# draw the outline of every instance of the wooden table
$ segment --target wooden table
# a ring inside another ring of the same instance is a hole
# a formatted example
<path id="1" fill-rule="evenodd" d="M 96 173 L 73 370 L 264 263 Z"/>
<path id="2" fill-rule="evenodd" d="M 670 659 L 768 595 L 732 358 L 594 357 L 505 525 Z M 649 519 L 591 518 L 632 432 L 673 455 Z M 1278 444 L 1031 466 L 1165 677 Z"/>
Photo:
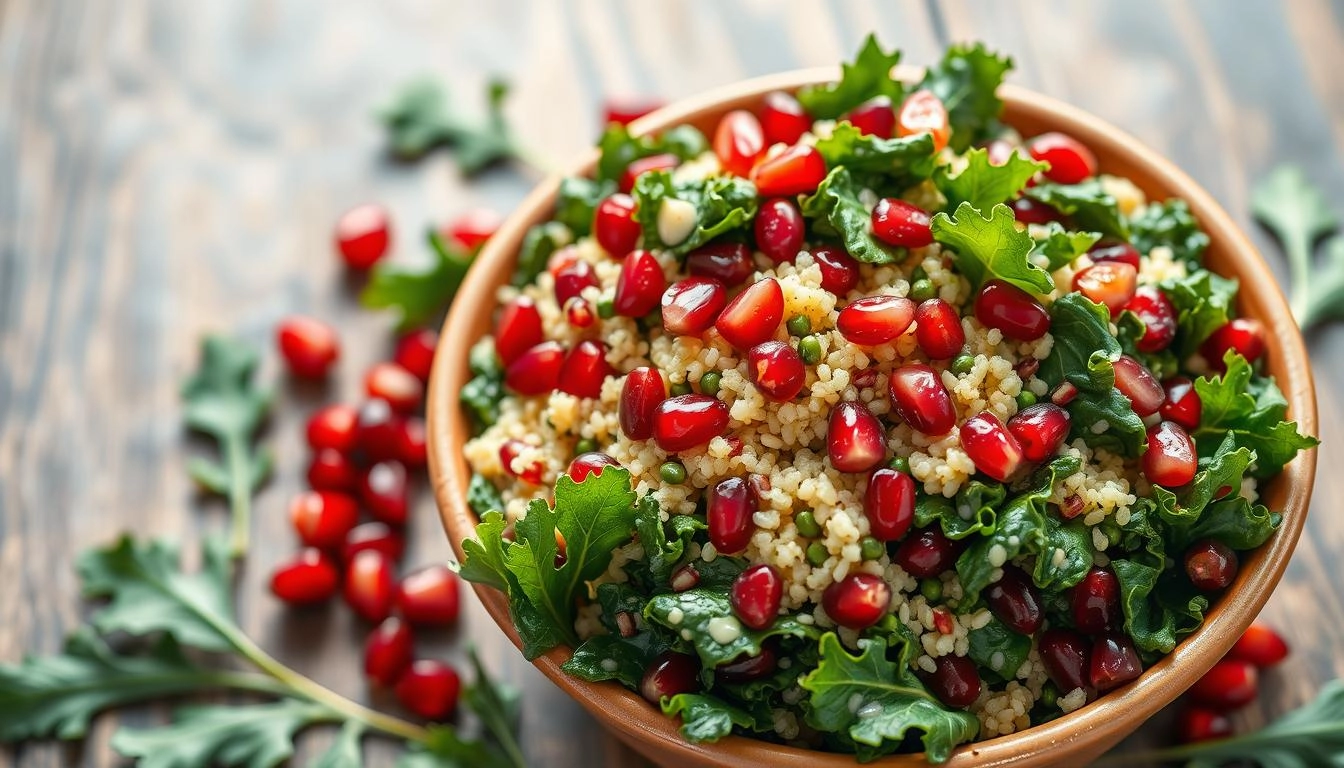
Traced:
<path id="1" fill-rule="evenodd" d="M 948 41 L 981 39 L 1016 56 L 1016 82 L 1080 105 L 1123 127 L 1186 168 L 1245 225 L 1249 186 L 1280 162 L 1300 163 L 1333 201 L 1344 201 L 1344 2 L 1162 2 L 725 2 L 620 3 L 583 0 L 498 2 L 266 0 L 76 2 L 72 0 L 0 0 L 0 594 L 0 661 L 55 650 L 82 615 L 71 557 L 122 532 L 193 538 L 224 525 L 222 505 L 197 497 L 185 472 L 176 387 L 195 362 L 199 337 L 209 331 L 229 331 L 270 347 L 272 327 L 287 312 L 310 313 L 338 324 L 346 344 L 339 377 L 327 387 L 294 386 L 267 360 L 265 376 L 279 381 L 279 400 L 269 437 L 279 456 L 277 475 L 256 501 L 255 548 L 243 577 L 239 608 L 247 630 L 288 662 L 348 695 L 364 696 L 358 659 L 364 629 L 341 610 L 293 616 L 266 594 L 267 574 L 294 546 L 284 506 L 303 481 L 305 416 L 322 401 L 357 398 L 361 368 L 389 354 L 391 319 L 361 311 L 329 244 L 331 222 L 345 207 L 368 200 L 384 201 L 397 215 L 397 259 L 417 258 L 421 228 L 477 204 L 507 210 L 533 181 L 524 172 L 499 170 L 468 184 L 443 152 L 411 167 L 387 162 L 371 110 L 408 76 L 433 73 L 474 104 L 489 73 L 502 73 L 515 85 L 508 113 L 527 144 L 563 162 L 597 134 L 600 99 L 615 92 L 675 98 L 746 76 L 837 62 L 870 30 L 905 49 L 909 63 L 930 63 Z M 1327 438 L 1313 518 L 1266 616 L 1291 640 L 1296 654 L 1268 678 L 1262 703 L 1238 718 L 1245 726 L 1308 698 L 1321 681 L 1344 671 L 1344 616 L 1337 566 L 1344 540 L 1331 503 L 1344 493 L 1344 447 Z M 520 658 L 474 603 L 459 633 L 434 638 L 429 649 L 456 657 L 468 641 L 480 647 L 492 669 L 525 689 L 525 743 L 532 764 L 554 768 L 640 764 Z M 117 719 L 100 720 L 87 749 L 37 745 L 0 753 L 0 766 L 118 765 L 104 745 Z M 1344 335 L 1332 329 L 1312 337 L 1326 437 L 1340 420 Z M 411 565 L 444 559 L 450 552 L 426 492 L 416 507 Z M 122 722 L 158 722 L 167 710 L 157 707 L 128 713 Z M 329 741 L 326 733 L 303 738 L 300 765 Z M 373 748 L 369 764 L 390 765 L 390 749 Z M 1163 738 L 1155 724 L 1139 738 Z"/>

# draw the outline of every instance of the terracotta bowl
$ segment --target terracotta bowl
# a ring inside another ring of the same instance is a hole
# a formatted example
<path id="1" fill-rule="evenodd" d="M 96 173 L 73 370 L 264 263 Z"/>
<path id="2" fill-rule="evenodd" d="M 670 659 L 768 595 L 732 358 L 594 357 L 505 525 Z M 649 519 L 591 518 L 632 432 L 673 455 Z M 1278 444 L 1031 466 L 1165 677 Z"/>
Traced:
<path id="1" fill-rule="evenodd" d="M 1138 680 L 1073 713 L 1025 732 L 962 746 L 946 765 L 952 768 L 999 766 L 1077 766 L 1103 753 L 1178 696 L 1218 660 L 1258 614 L 1282 575 L 1304 525 L 1315 471 L 1315 451 L 1303 452 L 1262 492 L 1267 505 L 1284 513 L 1283 525 L 1268 543 L 1245 559 L 1235 583 L 1210 612 L 1203 626 Z M 1206 261 L 1212 270 L 1241 279 L 1240 312 L 1264 321 L 1269 331 L 1268 371 L 1276 377 L 1304 434 L 1316 434 L 1316 407 L 1311 370 L 1301 337 L 1278 286 L 1259 253 L 1222 208 L 1187 175 L 1125 133 L 1080 110 L 1020 88 L 1005 85 L 1000 92 L 1005 102 L 1004 121 L 1028 136 L 1051 130 L 1065 131 L 1094 149 L 1104 170 L 1131 178 L 1151 199 L 1184 198 L 1212 238 Z M 430 465 L 435 495 L 454 550 L 462 557 L 462 540 L 473 535 L 477 519 L 464 500 L 470 472 L 461 450 L 471 429 L 458 404 L 458 392 L 469 377 L 467 358 L 470 345 L 491 330 L 497 288 L 509 280 L 525 230 L 550 216 L 559 180 L 552 177 L 533 191 L 487 244 L 462 287 L 444 327 L 432 377 L 428 414 Z M 592 684 L 569 677 L 558 668 L 570 656 L 569 648 L 556 648 L 533 663 L 625 743 L 655 762 L 668 766 L 771 766 L 775 768 L 853 768 L 854 757 L 781 746 L 743 737 L 730 737 L 715 744 L 691 745 L 677 733 L 677 723 L 615 683 Z M 830 68 L 786 73 L 729 85 L 661 109 L 636 122 L 631 130 L 644 134 L 687 122 L 710 134 L 721 115 L 731 109 L 759 107 L 765 93 L 836 79 L 837 72 Z M 477 584 L 476 592 L 493 618 L 517 646 L 503 594 Z M 922 756 L 897 756 L 878 761 L 883 766 L 925 766 Z M 589 174 L 597 159 L 594 151 L 572 169 L 576 175 Z"/>

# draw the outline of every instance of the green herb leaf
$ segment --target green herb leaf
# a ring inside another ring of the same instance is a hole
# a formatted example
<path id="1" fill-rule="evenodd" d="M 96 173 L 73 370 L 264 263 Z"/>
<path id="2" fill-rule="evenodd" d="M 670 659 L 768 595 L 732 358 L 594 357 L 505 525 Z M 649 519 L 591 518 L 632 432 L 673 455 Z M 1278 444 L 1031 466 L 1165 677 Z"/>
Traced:
<path id="1" fill-rule="evenodd" d="M 751 728 L 756 721 L 751 715 L 714 696 L 702 694 L 680 694 L 662 700 L 662 712 L 669 717 L 680 717 L 683 722 L 679 732 L 691 743 L 713 742 L 731 734 L 734 725 L 744 728 Z"/>
<path id="2" fill-rule="evenodd" d="M 489 511 L 503 511 L 504 503 L 500 492 L 491 481 L 478 473 L 473 472 L 468 484 L 466 495 L 468 505 L 478 517 L 484 517 Z"/>
<path id="3" fill-rule="evenodd" d="M 1227 323 L 1234 315 L 1234 302 L 1239 286 L 1237 280 L 1222 277 L 1202 268 L 1185 277 L 1166 280 L 1160 286 L 1178 313 L 1178 338 L 1175 345 L 1179 356 L 1184 358 L 1197 352 L 1201 344 L 1216 330 Z"/>
<path id="4" fill-rule="evenodd" d="M 997 510 L 1007 496 L 1007 489 L 1001 484 L 972 480 L 961 488 L 953 499 L 938 495 L 921 494 L 916 498 L 915 519 L 917 527 L 925 528 L 936 522 L 948 538 L 955 540 L 963 539 L 973 533 L 993 529 L 996 523 Z"/>
<path id="5" fill-rule="evenodd" d="M 990 670 L 1002 680 L 1014 680 L 1017 671 L 1026 661 L 1032 649 L 1032 638 L 1010 629 L 997 618 L 991 618 L 990 622 L 981 628 L 968 631 L 968 648 L 967 655 L 983 670 Z"/>
<path id="6" fill-rule="evenodd" d="M 905 252 L 878 240 L 871 233 L 871 213 L 859 197 L 860 189 L 844 166 L 833 168 L 813 195 L 803 198 L 801 209 L 804 216 L 813 221 L 813 230 L 820 234 L 840 237 L 849 255 L 860 261 L 870 263 L 891 263 Z"/>
<path id="7" fill-rule="evenodd" d="M 708 149 L 708 142 L 700 131 L 689 125 L 680 125 L 655 135 L 632 136 L 625 125 L 613 123 L 607 128 L 599 142 L 600 157 L 596 170 L 597 181 L 601 184 L 609 184 L 619 181 L 630 163 L 635 160 L 659 154 L 671 153 L 684 161 L 697 157 Z"/>
<path id="8" fill-rule="evenodd" d="M 1125 629 L 1140 650 L 1168 654 L 1182 638 L 1202 625 L 1204 612 L 1208 607 L 1208 597 L 1198 593 L 1190 583 L 1177 572 L 1136 560 L 1116 559 L 1110 563 L 1120 585 L 1122 608 L 1126 617 Z"/>
<path id="9" fill-rule="evenodd" d="M 573 235 L 568 227 L 556 221 L 551 221 L 536 225 L 529 229 L 520 248 L 517 264 L 511 281 L 512 285 L 519 288 L 532 284 L 540 273 L 546 269 L 548 261 L 555 252 L 573 241 Z"/>
<path id="10" fill-rule="evenodd" d="M 919 88 L 930 90 L 941 99 L 948 112 L 951 131 L 949 145 L 955 152 L 962 152 L 972 145 L 991 138 L 999 128 L 998 118 L 1002 110 L 1002 103 L 996 92 L 1004 77 L 1013 67 L 1012 58 L 989 51 L 981 42 L 971 45 L 957 44 L 949 47 L 940 63 L 928 70 Z"/>
<path id="11" fill-rule="evenodd" d="M 1046 164 L 1035 162 L 1019 152 L 1012 152 L 1005 164 L 999 165 L 991 164 L 986 149 L 971 149 L 965 155 L 966 165 L 958 174 L 951 175 L 947 166 L 940 167 L 934 176 L 935 184 L 947 200 L 947 208 L 956 208 L 964 202 L 981 211 L 987 210 L 998 204 L 1014 198 L 1024 189 L 1028 181 L 1038 172 L 1047 168 Z"/>
<path id="12" fill-rule="evenodd" d="M 477 434 L 494 424 L 498 420 L 500 404 L 505 396 L 504 383 L 505 370 L 491 343 L 483 341 L 472 348 L 469 355 L 469 369 L 474 376 L 462 388 L 459 394 L 459 400 L 471 418 Z"/>
<path id="13" fill-rule="evenodd" d="M 674 184 L 669 171 L 644 172 L 637 180 L 633 192 L 638 207 L 633 218 L 642 225 L 645 247 L 656 244 L 676 254 L 684 254 L 723 234 L 748 227 L 757 211 L 756 187 L 749 181 L 735 176 L 716 176 L 696 181 Z M 662 242 L 658 221 L 661 208 L 670 201 L 679 201 L 690 204 L 695 210 L 696 224 L 687 237 L 676 243 Z"/>
<path id="14" fill-rule="evenodd" d="M 1202 264 L 1203 255 L 1209 244 L 1209 237 L 1200 227 L 1184 200 L 1172 199 L 1159 203 L 1150 203 L 1143 207 L 1129 220 L 1130 240 L 1139 253 L 1148 254 L 1157 246 L 1165 246 L 1171 249 L 1176 260 L 1183 262 L 1192 269 Z"/>
<path id="15" fill-rule="evenodd" d="M 1075 226 L 1080 229 L 1099 232 L 1103 235 L 1123 240 L 1129 240 L 1129 227 L 1119 210 L 1118 204 L 1114 197 L 1105 191 L 1099 181 L 1093 179 L 1072 185 L 1065 185 L 1049 183 L 1037 185 L 1026 190 L 1026 195 L 1054 208 L 1069 217 Z"/>
<path id="16" fill-rule="evenodd" d="M 401 265 L 385 261 L 374 266 L 368 283 L 361 292 L 360 301 L 363 306 L 374 309 L 395 309 L 400 315 L 399 328 L 404 331 L 426 323 L 451 302 L 474 259 L 474 255 L 458 250 L 445 241 L 437 231 L 432 228 L 426 233 L 432 256 L 430 263 L 413 266 Z"/>
<path id="17" fill-rule="evenodd" d="M 842 76 L 838 82 L 805 87 L 796 96 L 813 119 L 835 119 L 866 100 L 879 96 L 888 96 L 894 105 L 899 106 L 903 99 L 904 84 L 892 77 L 892 71 L 902 57 L 899 50 L 884 52 L 875 35 L 869 34 L 853 63 L 842 63 Z"/>
<path id="18" fill-rule="evenodd" d="M 670 582 L 671 576 L 685 555 L 687 546 L 696 532 L 705 529 L 705 524 L 693 517 L 679 514 L 670 519 L 666 527 L 672 530 L 670 539 L 661 518 L 661 507 L 651 494 L 641 498 L 636 508 L 636 527 L 639 539 L 644 549 L 644 558 L 637 563 L 631 563 L 627 568 L 639 568 L 647 574 L 647 580 L 654 589 L 666 588 Z"/>
<path id="19" fill-rule="evenodd" d="M 1339 223 L 1323 194 L 1308 181 L 1300 168 L 1284 166 L 1277 169 L 1255 188 L 1252 198 L 1252 213 L 1278 239 L 1288 258 L 1292 288 L 1292 305 L 1294 314 L 1304 329 L 1318 321 L 1344 312 L 1344 305 L 1332 302 L 1336 288 L 1344 279 L 1338 274 L 1344 271 L 1344 259 L 1331 259 L 1332 271 L 1312 270 L 1312 253 L 1317 242 L 1337 229 Z M 1312 287 L 1318 281 L 1329 287 L 1318 289 Z"/>
<path id="20" fill-rule="evenodd" d="M 1201 456 L 1212 456 L 1228 434 L 1233 434 L 1237 445 L 1249 448 L 1255 452 L 1256 462 L 1250 473 L 1259 479 L 1276 475 L 1299 451 L 1317 446 L 1320 440 L 1299 433 L 1296 422 L 1286 421 L 1287 404 L 1272 379 L 1254 376 L 1249 363 L 1234 352 L 1229 352 L 1225 360 L 1227 373 L 1213 378 L 1201 377 L 1195 381 L 1194 386 L 1202 401 L 1202 416 L 1200 426 L 1193 434 Z"/>
<path id="21" fill-rule="evenodd" d="M 871 177 L 884 188 L 902 190 L 932 176 L 935 168 L 934 142 L 929 133 L 887 139 L 865 134 L 846 121 L 836 125 L 830 135 L 817 141 L 816 148 L 823 157 L 828 167 L 833 169 L 843 165 L 852 173 L 867 178 Z"/>
<path id="22" fill-rule="evenodd" d="M 197 768 L 208 765 L 268 768 L 286 761 L 293 754 L 293 741 L 297 733 L 315 724 L 340 721 L 340 716 L 325 706 L 309 702 L 288 699 L 269 703 L 241 707 L 233 705 L 208 705 L 184 707 L 175 710 L 172 724 L 143 729 L 123 728 L 113 735 L 111 746 L 125 757 L 138 758 L 137 764 L 143 768 Z"/>
<path id="23" fill-rule="evenodd" d="M 474 120 L 461 113 L 452 103 L 446 89 L 434 79 L 424 78 L 406 83 L 378 115 L 387 132 L 389 146 L 396 155 L 407 160 L 417 159 L 437 146 L 448 145 L 456 148 L 458 164 L 464 173 L 471 175 L 496 162 L 520 157 L 520 150 L 504 117 L 502 110 L 509 86 L 501 80 L 492 80 L 487 87 L 487 114 L 483 120 Z"/>
<path id="24" fill-rule="evenodd" d="M 1057 222 L 1051 222 L 1046 225 L 1048 231 L 1044 239 L 1038 240 L 1033 251 L 1033 257 L 1040 255 L 1047 261 L 1046 269 L 1052 272 L 1072 262 L 1085 253 L 1100 239 L 1100 233 L 1067 230 Z"/>
<path id="25" fill-rule="evenodd" d="M 614 635 L 598 635 L 584 641 L 560 668 L 568 674 L 590 682 L 614 680 L 631 689 L 638 689 L 648 665 L 654 658 L 648 653 L 647 642 L 637 642 L 637 638 L 646 638 L 647 632 L 630 639 Z"/>
<path id="26" fill-rule="evenodd" d="M 497 590 L 511 594 L 517 591 L 516 583 L 509 569 L 504 546 L 509 543 L 502 537 L 507 525 L 502 512 L 497 510 L 480 515 L 475 537 L 463 539 L 464 560 L 459 569 L 459 574 L 464 580 L 489 586 Z"/>
<path id="27" fill-rule="evenodd" d="M 987 218 L 968 203 L 962 203 L 951 217 L 943 211 L 932 218 L 932 230 L 935 240 L 950 248 L 957 268 L 976 289 L 991 279 L 1000 279 L 1033 294 L 1048 294 L 1055 288 L 1049 274 L 1030 261 L 1028 257 L 1035 245 L 1030 236 L 1017 228 L 1011 209 L 1001 204 L 993 206 Z"/>
<path id="28" fill-rule="evenodd" d="M 583 177 L 566 177 L 560 182 L 554 217 L 555 221 L 567 227 L 577 239 L 590 234 L 596 209 L 603 199 L 617 191 L 617 185 L 612 181 L 601 182 Z"/>
<path id="29" fill-rule="evenodd" d="M 481 722 L 494 745 L 498 745 L 498 752 L 492 748 L 490 752 L 500 755 L 491 765 L 496 764 L 518 768 L 524 768 L 527 763 L 517 739 L 520 720 L 520 694 L 516 689 L 493 681 L 484 668 L 474 648 L 469 651 L 469 657 L 474 673 L 474 682 L 463 691 L 464 701 Z M 481 766 L 481 762 L 467 762 L 471 766 Z M 452 729 L 443 729 L 451 733 Z"/>
<path id="30" fill-rule="evenodd" d="M 329 749 L 319 757 L 314 764 L 314 768 L 361 768 L 364 764 L 361 744 L 365 729 L 363 724 L 355 721 L 348 721 L 340 730 L 336 738 Z"/>
<path id="31" fill-rule="evenodd" d="M 765 630 L 752 630 L 740 624 L 731 605 L 727 591 L 702 587 L 678 593 L 657 595 L 651 598 L 645 608 L 645 618 L 675 632 L 682 632 L 684 638 L 693 645 L 705 667 L 712 669 L 727 663 L 744 654 L 758 655 L 765 640 L 773 636 L 815 637 L 819 632 L 811 625 L 804 625 L 791 616 L 779 618 Z"/>

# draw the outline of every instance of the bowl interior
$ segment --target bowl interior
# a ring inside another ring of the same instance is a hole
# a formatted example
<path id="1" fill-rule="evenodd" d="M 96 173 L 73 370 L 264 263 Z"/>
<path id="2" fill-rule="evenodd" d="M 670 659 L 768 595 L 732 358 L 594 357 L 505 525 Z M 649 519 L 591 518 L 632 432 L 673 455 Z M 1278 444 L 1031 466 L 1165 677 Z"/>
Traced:
<path id="1" fill-rule="evenodd" d="M 1021 733 L 961 747 L 947 765 L 956 767 L 1077 765 L 1105 751 L 1181 693 L 1221 657 L 1257 615 L 1283 573 L 1304 524 L 1315 471 L 1315 450 L 1302 453 L 1262 490 L 1263 502 L 1285 514 L 1282 527 L 1267 544 L 1246 558 L 1234 584 L 1209 613 L 1204 625 L 1138 680 L 1069 715 Z M 1316 405 L 1310 368 L 1301 337 L 1274 279 L 1256 249 L 1217 203 L 1185 174 L 1123 132 L 1075 108 L 1019 88 L 1003 86 L 1004 121 L 1028 136 L 1056 129 L 1075 136 L 1095 151 L 1105 172 L 1128 177 L 1152 199 L 1183 198 L 1212 238 L 1205 261 L 1213 271 L 1240 279 L 1239 310 L 1262 320 L 1269 329 L 1268 371 L 1276 377 L 1304 434 L 1316 434 Z M 469 377 L 466 355 L 473 342 L 491 331 L 496 289 L 509 280 L 526 229 L 550 217 L 559 179 L 549 179 L 530 194 L 485 247 L 461 289 L 443 329 L 431 383 L 428 417 L 431 476 L 442 518 L 458 558 L 462 556 L 462 539 L 472 537 L 477 519 L 464 502 L 470 471 L 460 449 L 470 435 L 470 426 L 457 404 L 458 392 Z M 733 736 L 713 745 L 691 745 L 679 736 L 676 723 L 615 683 L 591 684 L 568 677 L 559 668 L 570 652 L 558 647 L 533 663 L 626 742 L 659 763 L 682 766 L 734 766 L 769 765 L 787 768 L 854 766 L 854 758 L 787 747 Z M 709 133 L 723 113 L 736 108 L 756 109 L 765 93 L 835 79 L 830 68 L 775 75 L 721 88 L 652 113 L 631 126 L 635 132 L 652 132 L 687 122 Z M 476 592 L 492 617 L 518 646 L 503 594 L 475 584 Z M 895 756 L 878 762 L 882 765 L 925 765 L 920 756 Z M 591 152 L 573 171 L 580 175 L 590 173 L 597 156 Z"/>

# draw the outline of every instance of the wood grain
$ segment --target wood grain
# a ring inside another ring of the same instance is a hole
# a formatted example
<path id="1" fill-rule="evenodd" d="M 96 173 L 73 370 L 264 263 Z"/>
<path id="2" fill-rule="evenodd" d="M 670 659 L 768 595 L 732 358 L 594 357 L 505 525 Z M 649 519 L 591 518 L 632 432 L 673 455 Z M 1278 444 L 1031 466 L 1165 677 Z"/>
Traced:
<path id="1" fill-rule="evenodd" d="M 310 313 L 339 324 L 346 347 L 339 377 L 328 387 L 294 386 L 268 361 L 263 375 L 279 381 L 279 402 L 269 435 L 279 455 L 277 477 L 256 500 L 255 551 L 244 574 L 239 607 L 246 629 L 288 663 L 351 696 L 365 696 L 357 659 L 364 629 L 341 610 L 289 615 L 266 595 L 268 570 L 294 548 L 283 506 L 302 483 L 304 419 L 322 401 L 358 398 L 360 369 L 389 354 L 391 320 L 356 310 L 355 289 L 331 256 L 330 225 L 341 209 L 366 200 L 382 200 L 397 214 L 396 259 L 419 258 L 418 232 L 474 204 L 508 210 L 532 181 L 525 173 L 499 171 L 467 184 L 443 153 L 412 167 L 387 162 L 370 111 L 403 79 L 423 72 L 442 77 L 465 103 L 475 103 L 487 76 L 501 72 L 515 84 L 508 110 L 524 140 L 543 154 L 563 161 L 581 151 L 598 130 L 598 105 L 605 93 L 676 97 L 746 76 L 838 61 L 871 30 L 907 51 L 906 61 L 926 63 L 950 40 L 983 39 L 1017 57 L 1016 82 L 1073 102 L 1122 126 L 1190 171 L 1245 225 L 1249 186 L 1278 162 L 1300 163 L 1334 201 L 1344 197 L 1344 85 L 1344 2 L 1110 0 L 1090 3 L 963 0 L 944 2 L 676 2 L 637 5 L 598 0 L 510 0 L 494 3 L 214 0 L 187 4 L 163 0 L 0 0 L 0 585 L 0 662 L 54 650 L 82 614 L 71 564 L 74 554 L 126 530 L 189 538 L 223 526 L 224 510 L 217 501 L 197 498 L 182 467 L 199 446 L 180 433 L 176 387 L 195 362 L 197 339 L 205 331 L 228 330 L 269 347 L 270 328 L 288 312 Z M 1344 674 L 1344 613 L 1335 568 L 1344 540 L 1328 502 L 1344 493 L 1344 475 L 1323 471 L 1307 533 L 1265 617 L 1285 632 L 1297 653 L 1266 680 L 1262 702 L 1238 717 L 1248 725 L 1305 700 L 1322 680 Z M 493 670 L 525 689 L 526 746 L 531 764 L 559 768 L 640 764 L 501 642 L 501 634 L 473 606 L 461 631 L 428 638 L 423 652 L 459 658 L 467 641 L 477 645 Z M 100 721 L 88 748 L 30 744 L 0 753 L 0 766 L 120 765 L 104 744 L 117 723 L 156 723 L 167 710 L 158 705 Z M 1337 393 L 1344 382 L 1344 334 L 1329 329 L 1312 337 L 1325 435 L 1321 467 L 1338 466 L 1344 454 L 1329 438 L 1343 417 Z M 432 563 L 449 553 L 427 494 L 420 495 L 408 564 Z M 331 736 L 305 737 L 297 764 L 306 764 Z M 392 749 L 373 746 L 369 765 L 391 765 Z M 1132 742 L 1166 738 L 1157 722 Z"/>

